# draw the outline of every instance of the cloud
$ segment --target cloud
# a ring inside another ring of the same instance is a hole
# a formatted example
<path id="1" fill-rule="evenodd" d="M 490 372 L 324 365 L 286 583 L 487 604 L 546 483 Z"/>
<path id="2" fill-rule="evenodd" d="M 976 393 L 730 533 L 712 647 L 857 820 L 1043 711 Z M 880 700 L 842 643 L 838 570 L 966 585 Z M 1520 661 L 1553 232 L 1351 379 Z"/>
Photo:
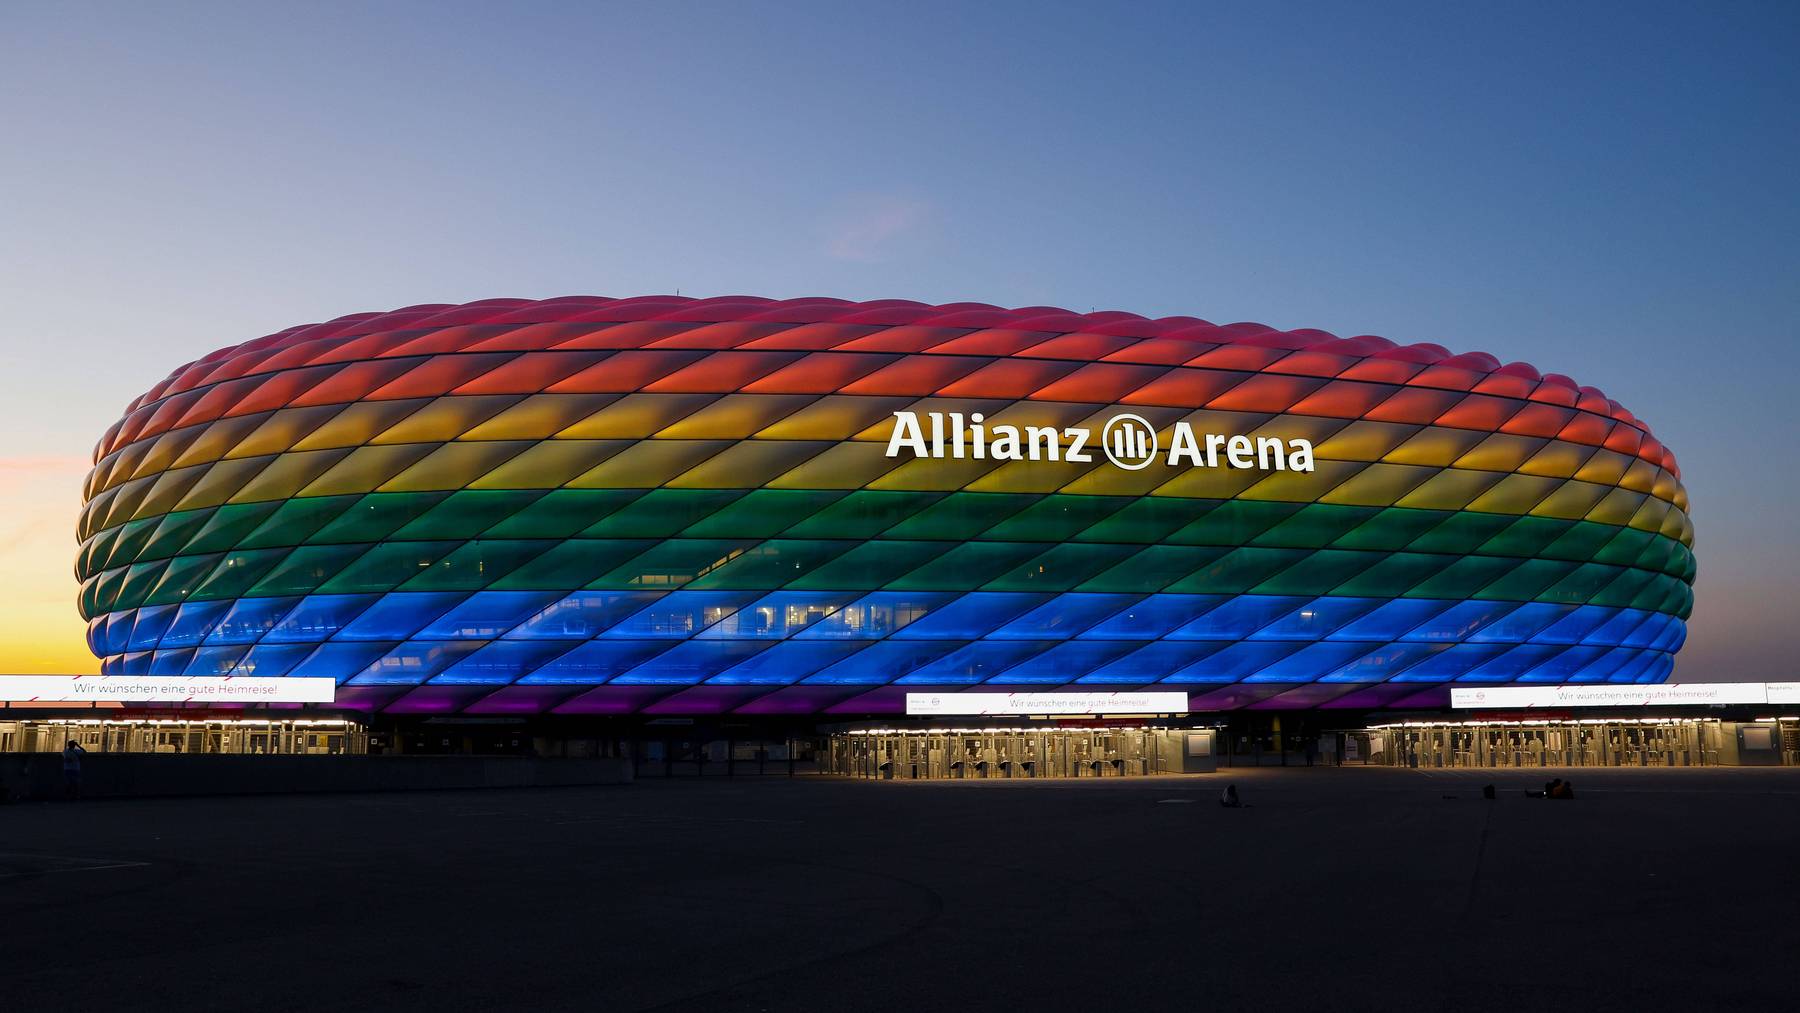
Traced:
<path id="1" fill-rule="evenodd" d="M 918 238 L 932 220 L 935 210 L 933 203 L 921 198 L 896 194 L 862 196 L 847 200 L 826 222 L 824 232 L 824 251 L 831 259 L 867 263 L 880 262 L 895 254 L 911 240 Z"/>

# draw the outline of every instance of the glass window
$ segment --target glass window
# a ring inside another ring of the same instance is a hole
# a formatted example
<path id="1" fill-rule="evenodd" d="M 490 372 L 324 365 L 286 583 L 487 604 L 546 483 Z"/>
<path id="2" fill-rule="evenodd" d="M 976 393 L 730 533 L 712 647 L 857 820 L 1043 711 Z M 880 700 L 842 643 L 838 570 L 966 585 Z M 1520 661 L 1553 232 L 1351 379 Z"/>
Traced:
<path id="1" fill-rule="evenodd" d="M 586 639 L 596 636 L 659 599 L 660 592 L 594 591 L 577 591 L 549 604 L 504 635 L 509 639 Z"/>
<path id="2" fill-rule="evenodd" d="M 744 495 L 737 490 L 654 489 L 586 528 L 583 536 L 594 538 L 667 538 L 715 513 Z M 745 538 L 748 532 L 723 532 L 729 538 Z"/>
<path id="3" fill-rule="evenodd" d="M 670 648 L 671 641 L 623 641 L 594 640 L 582 643 L 566 653 L 544 662 L 529 674 L 518 680 L 520 685 L 591 685 L 603 683 L 635 667 L 642 662 Z"/>
<path id="4" fill-rule="evenodd" d="M 263 550 L 244 550 L 227 552 L 189 597 L 197 599 L 219 599 L 240 597 L 265 573 L 292 550 L 286 549 L 267 549 Z"/>
<path id="5" fill-rule="evenodd" d="M 1097 524 L 1132 502 L 1130 498 L 1109 496 L 1087 496 L 1061 494 L 1048 496 L 1007 519 L 1001 521 L 988 532 L 988 536 L 1000 540 L 1062 542 Z"/>
<path id="6" fill-rule="evenodd" d="M 656 544 L 648 550 L 593 582 L 596 587 L 629 589 L 634 588 L 671 590 L 723 565 L 752 546 L 752 541 L 697 539 L 670 539 Z"/>
<path id="7" fill-rule="evenodd" d="M 943 590 L 973 589 L 984 584 L 1041 553 L 1044 546 L 1036 543 L 969 542 L 954 546 L 947 552 L 892 583 L 897 589 Z"/>
<path id="8" fill-rule="evenodd" d="M 260 503 L 227 504 L 210 511 L 191 511 L 187 514 L 206 514 L 206 522 L 179 551 L 191 556 L 198 553 L 215 552 L 235 547 L 269 515 L 279 506 L 279 502 L 258 502 Z"/>
<path id="9" fill-rule="evenodd" d="M 1605 648 L 1604 653 L 1593 660 L 1570 678 L 1570 682 L 1585 682 L 1610 681 L 1610 676 L 1636 657 L 1639 653 L 1631 649 L 1620 647 Z"/>
<path id="10" fill-rule="evenodd" d="M 373 594 L 351 595 L 314 595 L 301 600 L 298 605 L 268 631 L 262 640 L 269 643 L 296 643 L 315 642 L 328 639 L 380 597 Z"/>
<path id="11" fill-rule="evenodd" d="M 688 527 L 683 533 L 690 537 L 772 537 L 818 513 L 845 495 L 841 490 L 819 490 L 757 489 Z M 813 534 L 805 537 L 833 537 L 827 535 Z"/>
<path id="12" fill-rule="evenodd" d="M 235 646 L 215 646 L 203 647 L 195 651 L 183 674 L 191 676 L 222 676 L 227 675 L 249 648 L 240 644 Z"/>
<path id="13" fill-rule="evenodd" d="M 961 492 L 952 494 L 891 528 L 887 533 L 889 538 L 958 541 L 970 539 L 1001 521 L 1021 512 L 1038 500 L 1038 496 L 1006 493 L 978 493 Z"/>
<path id="14" fill-rule="evenodd" d="M 425 593 L 393 593 L 383 597 L 346 625 L 336 636 L 341 640 L 374 641 L 397 641 L 409 637 L 446 612 L 464 597 L 457 592 L 429 592 Z"/>
<path id="15" fill-rule="evenodd" d="M 1168 635 L 1171 639 L 1243 640 L 1264 626 L 1307 603 L 1306 598 L 1277 596 L 1239 596 L 1222 604 Z"/>
<path id="16" fill-rule="evenodd" d="M 794 636 L 801 639 L 829 639 L 872 640 L 882 638 L 914 621 L 940 605 L 957 597 L 954 592 L 876 592 L 867 595 L 810 624 Z"/>
<path id="17" fill-rule="evenodd" d="M 1127 500 L 1125 505 L 1106 519 L 1098 521 L 1078 535 L 1077 540 L 1141 544 L 1161 541 L 1171 533 L 1188 525 L 1220 505 L 1220 500 L 1162 496 L 1148 496 L 1133 500 Z"/>
<path id="18" fill-rule="evenodd" d="M 1520 676 L 1518 682 L 1563 683 L 1573 682 L 1580 672 L 1609 652 L 1611 648 L 1599 646 L 1576 646 L 1563 648 L 1559 653 L 1537 665 Z"/>
<path id="19" fill-rule="evenodd" d="M 664 639 L 686 639 L 730 615 L 757 597 L 755 592 L 727 591 L 679 591 L 664 596 L 603 633 L 608 638 Z"/>
<path id="20" fill-rule="evenodd" d="M 423 569 L 403 585 L 408 591 L 465 590 L 478 590 L 504 577 L 513 570 L 558 543 L 546 540 L 521 540 L 483 539 L 466 543 L 436 561 L 427 569 Z"/>
<path id="21" fill-rule="evenodd" d="M 359 498 L 352 507 L 311 535 L 308 540 L 317 543 L 370 543 L 385 540 L 403 525 L 428 511 L 449 494 L 444 492 L 410 492 L 406 493 L 370 493 Z"/>
<path id="22" fill-rule="evenodd" d="M 1069 589 L 1111 567 L 1139 551 L 1136 546 L 1086 543 L 1064 543 L 1049 549 L 1000 574 L 984 587 L 989 590 L 1033 590 L 1056 591 Z"/>
<path id="23" fill-rule="evenodd" d="M 858 490 L 795 525 L 788 533 L 792 537 L 860 539 L 872 538 L 941 499 L 945 494 L 934 492 Z"/>
<path id="24" fill-rule="evenodd" d="M 839 541 L 813 541 L 786 539 L 771 539 L 737 554 L 696 577 L 692 583 L 695 588 L 744 589 L 763 589 L 785 585 L 850 549 L 850 543 Z"/>
<path id="25" fill-rule="evenodd" d="M 1674 617 L 1657 613 L 1651 613 L 1620 642 L 1622 646 L 1640 648 L 1649 647 L 1659 639 L 1669 624 L 1678 621 Z"/>
<path id="26" fill-rule="evenodd" d="M 300 497 L 286 500 L 239 543 L 240 547 L 269 547 L 298 545 L 325 525 L 351 509 L 360 497 L 353 495 L 318 497 Z"/>
<path id="27" fill-rule="evenodd" d="M 1228 552 L 1200 570 L 1170 586 L 1168 590 L 1182 592 L 1213 593 L 1243 593 L 1305 558 L 1309 554 L 1303 549 L 1237 548 Z"/>
<path id="28" fill-rule="evenodd" d="M 621 564 L 638 556 L 656 544 L 649 540 L 572 539 L 553 543 L 549 548 L 490 585 L 496 590 L 564 590 L 586 586 Z"/>
<path id="29" fill-rule="evenodd" d="M 389 542 L 371 546 L 364 554 L 322 584 L 319 589 L 323 593 L 359 593 L 389 591 L 411 576 L 427 571 L 437 560 L 458 546 L 453 542 Z"/>
<path id="30" fill-rule="evenodd" d="M 1050 595 L 1013 592 L 971 592 L 954 601 L 949 602 L 893 634 L 898 639 L 940 639 L 971 640 L 983 636 L 1026 611 L 1049 601 Z"/>
<path id="31" fill-rule="evenodd" d="M 857 596 L 854 592 L 829 593 L 825 592 L 783 591 L 767 595 L 743 607 L 702 631 L 698 636 L 711 639 L 780 639 L 797 633 L 828 616 Z"/>
<path id="32" fill-rule="evenodd" d="M 1066 593 L 1058 596 L 987 635 L 993 639 L 1041 640 L 1068 639 L 1140 601 L 1140 596 L 1125 594 Z"/>

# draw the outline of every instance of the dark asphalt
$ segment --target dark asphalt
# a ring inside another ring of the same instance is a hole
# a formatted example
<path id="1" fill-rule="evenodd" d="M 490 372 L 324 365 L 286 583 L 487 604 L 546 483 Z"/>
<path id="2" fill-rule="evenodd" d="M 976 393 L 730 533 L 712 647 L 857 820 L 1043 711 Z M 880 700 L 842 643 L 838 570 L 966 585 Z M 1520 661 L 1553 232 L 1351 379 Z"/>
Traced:
<path id="1" fill-rule="evenodd" d="M 540 1010 L 1158 1010 L 1167 1008 L 1289 1010 L 1771 1009 L 1796 1002 L 1791 960 L 1800 950 L 1800 769 L 1573 772 L 1580 798 L 1563 804 L 1521 797 L 1540 777 L 1322 768 L 1099 782 L 881 784 L 814 778 L 641 782 L 630 787 L 36 804 L 0 807 L 0 1005 L 9 1010 Z M 1252 808 L 1224 811 L 1214 798 L 1230 778 Z M 1480 799 L 1480 783 L 1502 785 L 1497 803 Z"/>

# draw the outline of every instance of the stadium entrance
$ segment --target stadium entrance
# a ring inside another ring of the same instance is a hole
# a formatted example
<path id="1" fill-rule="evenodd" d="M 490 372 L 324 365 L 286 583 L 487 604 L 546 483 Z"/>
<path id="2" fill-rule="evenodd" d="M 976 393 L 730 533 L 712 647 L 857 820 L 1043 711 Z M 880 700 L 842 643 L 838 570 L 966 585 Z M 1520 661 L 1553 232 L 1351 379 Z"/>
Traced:
<path id="1" fill-rule="evenodd" d="M 1115 777 L 1216 770 L 1215 730 L 1136 727 L 1016 728 L 935 728 L 858 730 L 831 736 L 824 767 L 826 772 L 868 779 L 932 780 L 936 779 Z"/>
<path id="2" fill-rule="evenodd" d="M 1710 719 L 1664 718 L 1654 719 L 1602 718 L 1501 721 L 1413 722 L 1379 725 L 1353 735 L 1368 763 L 1415 768 L 1614 767 L 1681 767 L 1727 765 L 1775 765 L 1794 762 L 1793 737 L 1796 727 L 1792 721 L 1735 722 Z"/>

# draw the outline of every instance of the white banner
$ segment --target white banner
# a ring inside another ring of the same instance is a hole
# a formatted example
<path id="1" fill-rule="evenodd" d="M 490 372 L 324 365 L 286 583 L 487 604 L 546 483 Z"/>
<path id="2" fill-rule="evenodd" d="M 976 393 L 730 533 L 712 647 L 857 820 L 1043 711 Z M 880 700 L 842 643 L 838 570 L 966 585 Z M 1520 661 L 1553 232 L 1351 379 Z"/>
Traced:
<path id="1" fill-rule="evenodd" d="M 1181 713 L 1188 710 L 1188 694 L 1180 692 L 1132 692 L 1064 693 L 1042 692 L 988 693 L 907 693 L 905 712 L 909 715 L 973 716 L 992 715 L 1079 715 Z"/>
<path id="2" fill-rule="evenodd" d="M 1792 684 L 1738 683 L 1659 684 L 1503 686 L 1475 688 L 1452 687 L 1451 706 L 1458 709 L 1497 708 L 1700 705 L 1759 704 L 1800 700 L 1800 694 L 1777 701 L 1771 691 L 1775 688 Z"/>
<path id="3" fill-rule="evenodd" d="M 1800 682 L 1765 683 L 1767 691 L 1767 702 L 1771 704 L 1793 704 L 1800 703 Z"/>
<path id="4" fill-rule="evenodd" d="M 148 702 L 331 703 L 335 697 L 336 682 L 333 678 L 295 677 L 75 676 L 0 675 L 0 702 Z"/>

